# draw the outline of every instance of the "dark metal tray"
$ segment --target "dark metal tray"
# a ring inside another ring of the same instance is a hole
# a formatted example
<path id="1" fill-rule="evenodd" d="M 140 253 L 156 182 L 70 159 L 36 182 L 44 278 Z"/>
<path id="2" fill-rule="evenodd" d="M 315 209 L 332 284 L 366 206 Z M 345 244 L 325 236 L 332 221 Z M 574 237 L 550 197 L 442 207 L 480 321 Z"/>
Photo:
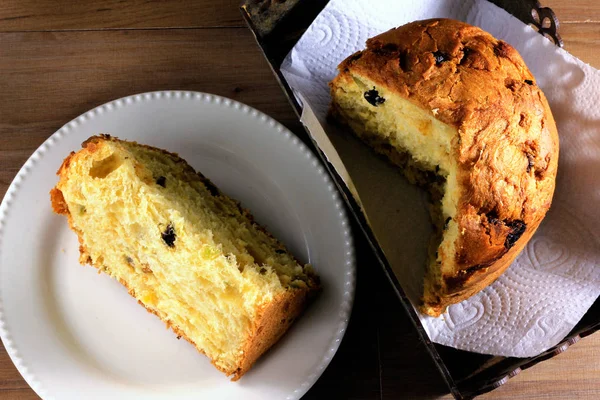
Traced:
<path id="1" fill-rule="evenodd" d="M 583 318 L 560 344 L 534 357 L 526 358 L 499 357 L 468 352 L 432 343 L 427 336 L 419 320 L 391 269 L 363 214 L 345 185 L 315 141 L 312 149 L 318 154 L 325 165 L 373 250 L 395 292 L 400 299 L 419 336 L 456 399 L 468 399 L 492 390 L 502 385 L 522 370 L 561 353 L 581 338 L 596 332 L 600 327 L 600 301 L 596 301 Z M 303 110 L 280 72 L 280 66 L 283 60 L 315 18 L 326 5 L 329 0 L 245 0 L 241 7 L 241 11 L 258 44 L 299 118 Z M 531 26 L 558 46 L 563 44 L 559 34 L 559 22 L 551 9 L 542 7 L 537 0 L 489 0 Z M 308 131 L 308 141 L 312 140 Z"/>

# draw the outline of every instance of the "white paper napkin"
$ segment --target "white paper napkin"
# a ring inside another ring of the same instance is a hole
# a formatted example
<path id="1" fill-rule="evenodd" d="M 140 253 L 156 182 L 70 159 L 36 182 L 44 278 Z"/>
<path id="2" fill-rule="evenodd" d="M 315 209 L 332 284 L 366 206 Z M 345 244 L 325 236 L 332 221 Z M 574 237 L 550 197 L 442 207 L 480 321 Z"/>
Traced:
<path id="1" fill-rule="evenodd" d="M 557 186 L 552 208 L 536 234 L 506 273 L 492 285 L 470 299 L 450 307 L 447 313 L 437 319 L 421 315 L 421 320 L 432 341 L 464 350 L 504 356 L 527 357 L 534 356 L 560 342 L 578 322 L 600 294 L 600 124 L 600 72 L 570 55 L 506 12 L 485 0 L 454 1 L 450 0 L 420 0 L 399 2 L 395 0 L 332 0 L 316 19 L 285 60 L 282 69 L 289 85 L 311 104 L 320 120 L 324 122 L 330 98 L 327 83 L 335 77 L 337 64 L 353 52 L 364 48 L 366 39 L 391 28 L 416 20 L 437 17 L 455 18 L 478 26 L 513 45 L 522 55 L 548 99 L 558 126 L 561 143 Z M 409 274 L 400 281 L 407 292 L 415 289 Z"/>

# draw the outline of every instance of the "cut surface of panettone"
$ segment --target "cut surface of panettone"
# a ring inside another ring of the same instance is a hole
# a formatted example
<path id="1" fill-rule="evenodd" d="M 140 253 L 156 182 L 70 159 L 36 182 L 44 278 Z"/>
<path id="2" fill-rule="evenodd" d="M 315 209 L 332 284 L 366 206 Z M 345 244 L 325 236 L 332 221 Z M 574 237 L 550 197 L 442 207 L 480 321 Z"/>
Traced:
<path id="1" fill-rule="evenodd" d="M 114 138 L 107 135 L 91 137 L 82 145 L 83 149 L 68 156 L 58 171 L 59 181 L 50 194 L 54 211 L 67 217 L 70 226 L 80 239 L 80 263 L 91 265 L 119 281 L 139 303 L 208 356 L 216 367 L 236 380 L 246 373 L 258 358 L 280 338 L 305 308 L 310 298 L 319 288 L 318 278 L 309 265 L 301 265 L 280 242 L 254 221 L 251 214 L 176 155 L 163 150 Z"/>
<path id="2" fill-rule="evenodd" d="M 434 206 L 431 213 L 436 232 L 432 240 L 430 256 L 426 272 L 421 311 L 432 316 L 438 316 L 451 304 L 459 302 L 478 292 L 498 278 L 523 248 L 540 224 L 551 204 L 558 162 L 558 133 L 547 101 L 521 57 L 514 48 L 476 27 L 455 20 L 433 19 L 414 22 L 391 30 L 368 40 L 366 49 L 350 56 L 339 65 L 339 74 L 330 84 L 332 100 L 330 114 L 376 151 L 401 168 L 408 179 L 429 189 Z"/>

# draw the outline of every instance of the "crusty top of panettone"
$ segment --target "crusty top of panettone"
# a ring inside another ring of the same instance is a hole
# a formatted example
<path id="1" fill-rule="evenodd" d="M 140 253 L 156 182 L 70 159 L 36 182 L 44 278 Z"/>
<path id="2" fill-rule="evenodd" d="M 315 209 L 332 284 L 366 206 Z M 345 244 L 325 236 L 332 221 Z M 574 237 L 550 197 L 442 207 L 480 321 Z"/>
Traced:
<path id="1" fill-rule="evenodd" d="M 466 298 L 491 283 L 507 268 L 537 228 L 551 204 L 557 168 L 559 142 L 556 127 L 546 99 L 520 55 L 513 47 L 478 28 L 455 20 L 433 19 L 410 23 L 367 40 L 367 50 L 355 53 L 339 64 L 340 76 L 350 73 L 367 77 L 389 93 L 401 96 L 431 113 L 439 120 L 456 128 L 458 132 L 453 148 L 458 166 L 458 176 L 462 191 L 456 217 L 460 232 L 455 255 L 455 267 L 453 273 L 442 278 L 446 288 L 440 288 L 442 295 L 439 299 L 425 299 L 428 314 L 436 315 L 443 311 L 453 298 Z"/>

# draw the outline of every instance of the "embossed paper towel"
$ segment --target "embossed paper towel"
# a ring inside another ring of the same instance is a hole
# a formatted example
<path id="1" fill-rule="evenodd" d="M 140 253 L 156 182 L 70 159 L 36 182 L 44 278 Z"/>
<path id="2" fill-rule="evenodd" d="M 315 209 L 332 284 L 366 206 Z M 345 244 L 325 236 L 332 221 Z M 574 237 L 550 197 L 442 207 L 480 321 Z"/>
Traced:
<path id="1" fill-rule="evenodd" d="M 561 142 L 559 172 L 553 206 L 536 234 L 510 268 L 495 283 L 470 299 L 450 307 L 447 313 L 437 319 L 421 315 L 421 320 L 432 341 L 465 350 L 504 356 L 528 357 L 538 354 L 561 341 L 581 318 L 600 294 L 600 209 L 600 72 L 568 54 L 504 11 L 485 0 L 454 1 L 444 0 L 392 1 L 332 0 L 317 18 L 285 60 L 282 69 L 289 84 L 315 111 L 324 125 L 329 99 L 327 83 L 335 76 L 337 64 L 348 55 L 363 48 L 367 38 L 410 21 L 436 17 L 456 18 L 478 26 L 517 48 L 532 71 L 550 103 L 558 128 Z M 424 263 L 415 253 L 414 259 L 406 258 L 394 270 L 405 291 L 410 295 L 421 291 L 412 265 Z M 352 146 L 342 149 L 346 139 L 335 138 L 327 131 L 346 163 L 359 153 Z M 394 252 L 393 246 L 382 246 L 386 254 Z M 410 203 L 414 193 L 406 196 L 403 206 Z"/>

